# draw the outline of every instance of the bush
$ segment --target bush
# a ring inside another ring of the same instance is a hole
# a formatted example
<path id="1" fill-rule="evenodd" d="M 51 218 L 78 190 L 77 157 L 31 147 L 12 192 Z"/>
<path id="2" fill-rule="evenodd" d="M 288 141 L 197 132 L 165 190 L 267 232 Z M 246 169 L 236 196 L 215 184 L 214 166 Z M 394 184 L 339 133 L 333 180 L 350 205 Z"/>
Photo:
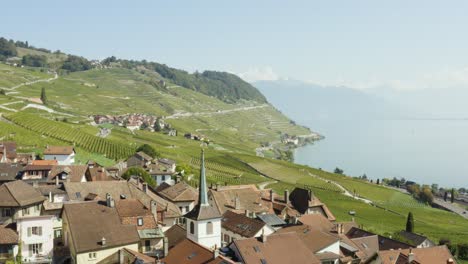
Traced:
<path id="1" fill-rule="evenodd" d="M 131 176 L 138 176 L 144 180 L 148 185 L 154 188 L 155 186 L 156 188 L 156 183 L 149 173 L 142 168 L 138 167 L 130 167 L 122 176 L 123 178 L 128 180 Z"/>
<path id="2" fill-rule="evenodd" d="M 138 152 L 141 151 L 150 156 L 153 158 L 156 158 L 160 156 L 160 154 L 151 146 L 147 144 L 143 144 L 145 145 L 141 145 L 136 151 Z"/>
<path id="3" fill-rule="evenodd" d="M 43 67 L 47 66 L 47 59 L 45 56 L 37 55 L 24 55 L 22 59 L 22 64 L 27 66 L 36 67 Z"/>
<path id="4" fill-rule="evenodd" d="M 464 243 L 465 244 L 460 244 L 457 246 L 458 250 L 458 256 L 459 258 L 464 260 L 468 260 L 468 244 Z"/>

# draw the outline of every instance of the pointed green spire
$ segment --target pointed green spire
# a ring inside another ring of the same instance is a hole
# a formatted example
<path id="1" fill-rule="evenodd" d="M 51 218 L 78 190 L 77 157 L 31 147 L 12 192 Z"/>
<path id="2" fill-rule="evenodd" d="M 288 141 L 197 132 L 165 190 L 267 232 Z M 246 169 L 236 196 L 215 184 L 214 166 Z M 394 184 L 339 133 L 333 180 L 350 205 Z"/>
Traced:
<path id="1" fill-rule="evenodd" d="M 200 206 L 204 206 L 209 205 L 208 201 L 207 190 L 206 178 L 205 171 L 204 151 L 202 148 L 201 155 L 200 175 L 199 186 L 199 204 Z"/>

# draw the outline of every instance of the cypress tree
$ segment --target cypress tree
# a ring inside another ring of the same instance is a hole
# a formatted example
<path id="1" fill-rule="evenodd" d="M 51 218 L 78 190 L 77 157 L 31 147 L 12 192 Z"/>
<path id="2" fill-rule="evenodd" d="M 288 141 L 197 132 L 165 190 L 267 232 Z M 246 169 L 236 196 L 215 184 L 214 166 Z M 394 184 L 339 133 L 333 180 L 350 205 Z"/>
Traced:
<path id="1" fill-rule="evenodd" d="M 413 233 L 414 229 L 414 220 L 412 212 L 409 212 L 408 214 L 406 226 L 406 231 L 409 232 Z"/>
<path id="2" fill-rule="evenodd" d="M 447 202 L 448 194 L 447 190 L 446 192 L 445 190 L 444 197 L 444 201 Z"/>
<path id="3" fill-rule="evenodd" d="M 44 105 L 48 104 L 47 103 L 47 100 L 45 88 L 43 87 L 42 86 L 41 92 L 41 96 L 40 98 Z"/>
<path id="4" fill-rule="evenodd" d="M 454 203 L 455 196 L 455 192 L 453 187 L 451 190 L 451 203 Z"/>

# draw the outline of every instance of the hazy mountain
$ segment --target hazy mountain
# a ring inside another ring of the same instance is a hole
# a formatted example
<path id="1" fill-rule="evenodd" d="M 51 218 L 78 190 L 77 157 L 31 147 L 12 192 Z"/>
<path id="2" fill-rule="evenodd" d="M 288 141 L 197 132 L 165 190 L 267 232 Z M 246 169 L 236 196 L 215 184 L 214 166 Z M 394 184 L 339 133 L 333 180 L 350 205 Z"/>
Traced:
<path id="1" fill-rule="evenodd" d="M 294 80 L 278 80 L 276 81 L 260 81 L 253 83 L 267 98 L 270 102 L 286 114 L 297 121 L 303 121 L 317 119 L 330 119 L 339 120 L 362 119 L 373 119 L 396 118 L 402 117 L 400 107 L 390 103 L 378 96 L 366 93 L 359 90 L 346 87 L 323 86 Z"/>

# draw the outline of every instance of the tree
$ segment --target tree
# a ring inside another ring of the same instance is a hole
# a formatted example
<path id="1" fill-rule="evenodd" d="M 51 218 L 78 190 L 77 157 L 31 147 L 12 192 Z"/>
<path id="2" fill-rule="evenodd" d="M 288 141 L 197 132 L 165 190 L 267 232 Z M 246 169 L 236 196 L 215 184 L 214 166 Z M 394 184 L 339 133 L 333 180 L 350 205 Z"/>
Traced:
<path id="1" fill-rule="evenodd" d="M 439 190 L 438 184 L 432 184 L 431 187 L 432 192 L 435 194 L 439 193 L 438 192 L 438 188 Z"/>
<path id="2" fill-rule="evenodd" d="M 362 177 L 363 180 L 367 180 L 368 179 L 366 174 L 363 174 Z"/>
<path id="3" fill-rule="evenodd" d="M 141 151 L 150 156 L 153 158 L 156 158 L 160 156 L 160 154 L 151 146 L 147 144 L 144 144 L 139 147 L 138 147 L 136 151 L 138 152 Z"/>
<path id="4" fill-rule="evenodd" d="M 444 201 L 447 202 L 448 194 L 447 190 L 446 192 L 445 190 L 444 197 Z"/>
<path id="5" fill-rule="evenodd" d="M 40 98 L 44 105 L 47 105 L 48 101 L 47 102 L 46 92 L 44 87 L 42 87 L 41 92 L 41 96 Z"/>
<path id="6" fill-rule="evenodd" d="M 464 260 L 468 260 L 468 244 L 464 243 L 465 244 L 458 244 L 458 256 L 459 258 Z"/>
<path id="7" fill-rule="evenodd" d="M 122 176 L 123 178 L 128 180 L 131 176 L 137 176 L 144 180 L 148 185 L 152 187 L 156 187 L 156 183 L 155 181 L 147 171 L 142 168 L 138 167 L 130 167 Z"/>
<path id="8" fill-rule="evenodd" d="M 71 72 L 79 71 L 83 71 L 91 69 L 91 63 L 86 59 L 82 57 L 71 55 L 69 55 L 67 59 L 65 61 L 62 66 L 62 68 Z"/>
<path id="9" fill-rule="evenodd" d="M 2 55 L 7 58 L 10 57 L 16 56 L 17 54 L 16 46 L 15 46 L 13 42 L 9 41 L 8 40 L 4 38 L 0 38 L 0 55 Z"/>
<path id="10" fill-rule="evenodd" d="M 183 173 L 183 175 L 189 175 L 193 174 L 193 169 L 190 165 L 183 163 L 182 164 L 178 164 L 176 167 L 176 171 L 180 173 L 184 172 Z"/>
<path id="11" fill-rule="evenodd" d="M 409 212 L 408 214 L 406 226 L 406 231 L 409 232 L 413 233 L 414 229 L 414 220 L 412 212 Z"/>
<path id="12" fill-rule="evenodd" d="M 451 190 L 451 203 L 454 203 L 455 195 L 455 191 L 453 187 Z"/>
<path id="13" fill-rule="evenodd" d="M 335 174 L 342 174 L 345 172 L 343 170 L 337 167 L 336 167 L 334 171 Z"/>
<path id="14" fill-rule="evenodd" d="M 31 55 L 27 54 L 29 55 L 24 55 L 22 58 L 22 64 L 27 66 L 36 67 L 43 67 L 47 66 L 47 59 L 45 56 L 39 55 Z"/>
<path id="15" fill-rule="evenodd" d="M 160 132 L 162 129 L 160 122 L 160 118 L 157 118 L 154 124 L 154 129 L 156 132 Z"/>
<path id="16" fill-rule="evenodd" d="M 379 185 L 380 183 L 380 179 L 377 179 L 376 184 Z"/>
<path id="17" fill-rule="evenodd" d="M 428 186 L 423 186 L 423 188 L 421 192 L 419 194 L 419 200 L 423 202 L 428 204 L 432 204 L 433 200 L 433 196 L 432 189 Z"/>

